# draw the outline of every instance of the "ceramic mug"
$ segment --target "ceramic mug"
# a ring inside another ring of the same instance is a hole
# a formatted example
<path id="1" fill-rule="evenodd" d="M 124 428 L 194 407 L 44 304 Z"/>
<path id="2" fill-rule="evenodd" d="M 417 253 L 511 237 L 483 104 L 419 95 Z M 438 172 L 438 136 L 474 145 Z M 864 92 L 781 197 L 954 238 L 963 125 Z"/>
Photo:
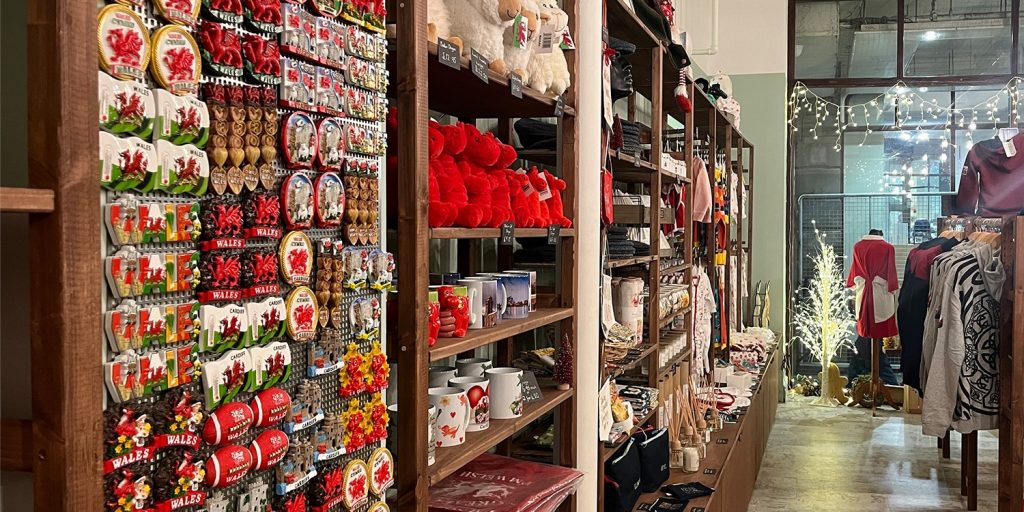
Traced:
<path id="1" fill-rule="evenodd" d="M 513 270 L 506 272 L 510 274 L 524 274 L 530 276 L 530 312 L 535 312 L 537 308 L 537 275 L 536 271 L 522 271 Z"/>
<path id="2" fill-rule="evenodd" d="M 450 379 L 454 378 L 458 375 L 456 367 L 448 366 L 431 366 L 428 370 L 428 383 L 430 388 L 439 387 L 446 387 Z"/>
<path id="3" fill-rule="evenodd" d="M 484 358 L 466 358 L 456 360 L 457 376 L 460 377 L 483 377 L 486 371 L 487 370 L 493 367 L 491 360 Z"/>
<path id="4" fill-rule="evenodd" d="M 638 339 L 642 338 L 643 334 L 644 308 L 644 300 L 643 296 L 644 286 L 644 280 L 640 278 L 623 278 L 617 281 L 617 286 L 613 285 L 615 296 L 615 316 L 620 323 L 630 328 L 635 332 Z"/>
<path id="5" fill-rule="evenodd" d="M 503 318 L 516 319 L 523 319 L 529 317 L 530 307 L 530 279 L 529 275 L 523 274 L 500 274 L 500 276 L 505 279 L 506 292 L 507 296 L 506 301 L 506 310 Z"/>
<path id="6" fill-rule="evenodd" d="M 505 367 L 486 369 L 485 376 L 490 382 L 490 411 L 492 419 L 513 419 L 522 416 L 524 403 L 523 394 L 523 371 L 517 368 Z"/>
<path id="7" fill-rule="evenodd" d="M 489 426 L 490 415 L 489 408 L 489 389 L 490 381 L 483 377 L 457 377 L 450 380 L 450 385 L 465 390 L 470 407 L 471 419 L 466 431 L 473 432 L 486 430 Z"/>
<path id="8" fill-rule="evenodd" d="M 448 447 L 462 445 L 465 441 L 465 437 L 471 418 L 470 406 L 466 391 L 457 387 L 433 387 L 428 390 L 430 404 L 438 408 L 438 416 L 435 431 L 435 447 Z"/>
<path id="9" fill-rule="evenodd" d="M 435 451 L 436 451 L 434 431 L 438 416 L 438 408 L 429 404 L 427 411 L 427 466 L 435 464 Z M 389 437 L 393 442 L 391 445 L 392 454 L 397 457 L 397 453 L 398 445 L 397 441 L 398 437 L 398 405 L 394 404 L 387 407 L 389 418 Z"/>
<path id="10" fill-rule="evenodd" d="M 483 328 L 488 328 L 493 327 L 501 322 L 501 318 L 504 314 L 507 308 L 507 296 L 505 286 L 501 280 L 492 276 L 486 275 L 481 275 L 464 278 L 460 283 L 467 281 L 476 281 L 482 283 L 480 296 Z"/>
<path id="11" fill-rule="evenodd" d="M 470 318 L 469 329 L 482 329 L 485 327 L 484 322 L 484 309 L 483 290 L 484 286 L 483 281 L 466 279 L 460 279 L 458 282 L 459 285 L 466 288 L 468 293 L 469 301 Z"/>

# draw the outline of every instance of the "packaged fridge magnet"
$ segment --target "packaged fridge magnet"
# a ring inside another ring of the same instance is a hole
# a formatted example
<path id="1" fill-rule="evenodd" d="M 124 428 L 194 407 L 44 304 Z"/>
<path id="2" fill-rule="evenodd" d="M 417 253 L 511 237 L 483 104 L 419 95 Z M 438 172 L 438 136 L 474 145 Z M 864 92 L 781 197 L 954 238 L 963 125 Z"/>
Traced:
<path id="1" fill-rule="evenodd" d="M 204 484 L 206 473 L 204 467 L 204 462 L 191 452 L 187 451 L 182 451 L 164 458 L 159 461 L 153 476 L 155 487 L 156 510 L 169 512 L 194 507 L 204 504 L 207 495 Z"/>
<path id="2" fill-rule="evenodd" d="M 343 435 L 343 442 L 348 453 L 352 453 L 366 445 L 366 439 L 364 429 L 365 416 L 363 409 L 359 406 L 359 402 L 356 398 L 349 399 L 348 408 L 343 414 L 342 421 L 345 431 Z"/>
<path id="3" fill-rule="evenodd" d="M 286 321 L 288 336 L 296 341 L 309 341 L 315 337 L 318 320 L 317 312 L 318 308 L 317 300 L 312 290 L 305 286 L 298 286 L 290 292 L 286 301 L 287 316 Z"/>
<path id="4" fill-rule="evenodd" d="M 153 32 L 152 39 L 153 56 L 150 69 L 158 84 L 165 89 L 177 95 L 193 94 L 197 91 L 199 79 L 201 75 L 201 58 L 197 44 L 188 31 L 176 25 L 166 25 Z"/>
<path id="5" fill-rule="evenodd" d="M 315 107 L 315 111 L 331 115 L 339 115 L 340 111 L 339 107 L 340 103 L 335 93 L 333 77 L 334 71 L 328 68 L 318 66 L 315 70 L 315 86 L 316 90 Z"/>
<path id="6" fill-rule="evenodd" d="M 343 479 L 344 466 L 338 465 L 328 469 L 323 469 L 318 476 L 313 482 L 308 493 L 312 506 L 310 510 L 313 512 L 326 512 L 335 508 L 342 502 L 344 496 Z"/>
<path id="7" fill-rule="evenodd" d="M 277 252 L 272 248 L 253 248 L 245 251 L 244 255 L 242 273 L 242 297 L 247 298 L 260 297 L 268 295 L 280 295 L 280 287 L 277 281 L 279 262 Z"/>
<path id="8" fill-rule="evenodd" d="M 344 28 L 338 23 L 333 20 L 326 18 L 317 18 L 317 53 L 318 61 L 322 64 L 337 69 L 341 69 L 343 64 L 344 54 Z"/>
<path id="9" fill-rule="evenodd" d="M 350 308 L 349 315 L 350 329 L 358 340 L 367 340 L 375 337 L 379 334 L 380 314 L 380 300 L 376 297 L 365 297 L 354 300 Z"/>
<path id="10" fill-rule="evenodd" d="M 138 270 L 136 274 L 135 283 L 138 285 L 135 287 L 136 295 L 146 295 L 156 293 L 165 293 L 167 290 L 168 276 L 165 253 L 140 253 L 138 257 Z"/>
<path id="11" fill-rule="evenodd" d="M 206 473 L 205 484 L 211 487 L 218 488 L 227 487 L 243 479 L 248 473 L 253 464 L 252 456 L 249 450 L 242 446 L 233 444 L 220 448 L 212 454 L 206 464 Z"/>
<path id="12" fill-rule="evenodd" d="M 251 347 L 250 352 L 255 371 L 252 390 L 262 390 L 287 381 L 291 373 L 292 360 L 289 345 L 282 341 L 275 341 L 265 346 Z"/>
<path id="13" fill-rule="evenodd" d="M 244 12 L 244 16 L 249 25 L 261 32 L 269 34 L 279 34 L 282 30 L 282 7 L 281 0 L 243 0 Z"/>
<path id="14" fill-rule="evenodd" d="M 276 495 L 285 495 L 304 486 L 318 474 L 313 463 L 313 448 L 311 442 L 305 439 L 300 440 L 292 439 L 287 453 L 282 461 L 276 466 L 277 482 L 275 489 Z"/>
<path id="15" fill-rule="evenodd" d="M 346 132 L 344 125 L 338 117 L 326 117 L 318 123 L 318 135 L 319 145 L 317 155 L 317 164 L 319 169 L 323 171 L 341 171 L 345 154 Z"/>
<path id="16" fill-rule="evenodd" d="M 232 350 L 223 354 L 219 359 L 207 362 L 204 366 L 202 376 L 206 408 L 210 410 L 214 409 L 222 403 L 231 401 L 241 391 L 248 388 L 251 381 L 252 362 L 248 350 Z"/>
<path id="17" fill-rule="evenodd" d="M 156 107 L 156 117 L 154 125 L 154 138 L 167 140 L 177 145 L 192 144 L 200 148 L 205 147 L 209 135 L 210 117 L 207 104 L 191 95 L 178 96 L 163 89 L 156 89 L 153 94 Z"/>
<path id="18" fill-rule="evenodd" d="M 318 176 L 314 184 L 314 207 L 318 227 L 340 227 L 345 206 L 345 192 L 341 180 L 335 172 L 326 172 Z"/>
<path id="19" fill-rule="evenodd" d="M 343 446 L 343 430 L 340 415 L 331 412 L 325 414 L 324 421 L 313 437 L 314 449 L 314 460 L 317 462 L 322 462 L 334 459 L 346 453 Z"/>
<path id="20" fill-rule="evenodd" d="M 257 83 L 268 85 L 277 85 L 281 83 L 281 72 L 280 53 L 278 43 L 275 39 L 269 39 L 253 34 L 247 34 L 242 45 L 243 52 L 245 59 L 244 66 L 247 76 Z"/>
<path id="21" fill-rule="evenodd" d="M 205 418 L 202 408 L 202 397 L 195 396 L 190 390 L 176 389 L 165 394 L 154 408 L 154 419 L 156 435 L 153 443 L 157 448 L 174 447 L 197 449 L 200 444 L 199 428 Z"/>
<path id="22" fill-rule="evenodd" d="M 250 402 L 250 407 L 254 415 L 254 425 L 257 427 L 266 427 L 276 425 L 282 421 L 290 413 L 291 401 L 290 395 L 285 391 L 277 387 L 267 389 L 256 394 Z"/>
<path id="23" fill-rule="evenodd" d="M 241 297 L 240 281 L 241 267 L 241 253 L 230 251 L 214 251 L 202 253 L 199 264 L 200 276 L 198 300 L 204 303 L 216 301 L 238 301 Z"/>
<path id="24" fill-rule="evenodd" d="M 199 36 L 202 47 L 201 51 L 204 68 L 215 74 L 231 77 L 240 77 L 242 73 L 241 38 L 232 26 L 205 20 L 200 24 Z"/>
<path id="25" fill-rule="evenodd" d="M 237 0 L 202 0 L 203 7 L 210 17 L 219 21 L 230 23 L 240 23 L 243 19 L 243 10 L 241 1 Z"/>
<path id="26" fill-rule="evenodd" d="M 152 459 L 154 455 L 151 421 L 147 415 L 128 408 L 115 407 L 104 412 L 104 432 L 106 451 L 105 450 L 104 474 L 108 474 L 139 462 L 148 461 Z"/>
<path id="27" fill-rule="evenodd" d="M 381 447 L 375 450 L 367 460 L 367 466 L 369 470 L 370 482 L 370 490 L 379 497 L 383 498 L 388 488 L 392 486 L 394 482 L 394 461 L 391 453 L 387 448 Z"/>
<path id="28" fill-rule="evenodd" d="M 139 252 L 132 246 L 126 246 L 121 248 L 111 256 L 106 258 L 106 274 L 108 285 L 113 295 L 117 298 L 133 297 L 142 294 L 141 284 L 138 278 L 139 268 Z"/>
<path id="29" fill-rule="evenodd" d="M 141 341 L 140 333 L 142 329 L 139 318 L 139 305 L 133 300 L 129 299 L 123 301 L 114 308 L 107 311 L 104 315 L 104 325 L 106 334 L 111 350 L 118 352 L 124 352 L 130 349 L 140 349 Z"/>
<path id="30" fill-rule="evenodd" d="M 250 330 L 248 313 L 244 306 L 236 304 L 229 304 L 222 307 L 210 305 L 203 305 L 200 309 L 200 320 L 201 328 L 200 337 L 200 351 L 216 351 L 220 352 L 231 349 L 239 349 L 247 347 L 250 342 Z"/>
<path id="31" fill-rule="evenodd" d="M 138 226 L 141 234 L 141 243 L 162 243 L 168 241 L 168 224 L 174 223 L 174 210 L 166 208 L 164 204 L 155 202 L 140 203 L 138 208 L 139 218 L 139 222 Z"/>
<path id="32" fill-rule="evenodd" d="M 210 172 L 207 154 L 192 144 L 176 145 L 167 140 L 156 140 L 156 147 L 161 175 L 160 188 L 172 194 L 189 194 L 197 197 L 205 194 L 209 181 Z"/>
<path id="33" fill-rule="evenodd" d="M 200 248 L 205 251 L 228 249 L 244 249 L 244 241 L 241 237 L 243 224 L 242 207 L 238 199 L 229 196 L 227 197 L 210 197 L 203 199 L 200 203 L 200 221 L 204 228 Z"/>
<path id="34" fill-rule="evenodd" d="M 395 267 L 395 263 L 393 254 L 379 249 L 373 249 L 369 255 L 369 272 L 368 280 L 370 288 L 382 291 L 386 291 L 391 289 Z"/>
<path id="35" fill-rule="evenodd" d="M 100 146 L 100 182 L 103 187 L 117 191 L 122 191 L 131 189 L 143 192 L 149 192 L 156 186 L 158 179 L 158 168 L 155 147 L 151 144 L 135 137 L 119 138 L 107 132 L 99 132 Z"/>
<path id="36" fill-rule="evenodd" d="M 364 365 L 365 359 L 358 349 L 358 345 L 354 343 L 350 343 L 344 356 L 342 362 L 342 370 L 340 374 L 340 382 L 338 394 L 343 397 L 351 397 L 363 392 L 365 389 L 365 369 Z"/>
<path id="37" fill-rule="evenodd" d="M 312 380 L 303 380 L 298 386 L 294 397 L 292 397 L 289 413 L 285 419 L 284 430 L 290 434 L 310 427 L 322 421 L 324 416 L 322 405 L 323 398 L 321 389 L 318 383 Z"/>
<path id="38" fill-rule="evenodd" d="M 136 389 L 136 397 L 148 397 L 166 389 L 167 377 L 167 370 L 165 361 L 161 352 L 147 352 L 138 356 L 138 371 L 137 382 L 140 387 Z M 139 392 L 141 387 L 141 395 Z"/>
<path id="39" fill-rule="evenodd" d="M 273 467 L 282 461 L 289 450 L 289 438 L 283 431 L 274 429 L 264 431 L 257 435 L 251 443 L 249 447 L 254 463 L 253 470 L 265 470 Z"/>
<path id="40" fill-rule="evenodd" d="M 387 429 L 390 418 L 387 412 L 387 406 L 383 403 L 380 393 L 374 393 L 372 397 L 364 406 L 364 414 L 366 418 L 364 425 L 364 432 L 367 444 L 373 444 L 387 438 Z"/>
<path id="41" fill-rule="evenodd" d="M 371 351 L 368 355 L 366 363 L 369 367 L 365 373 L 366 385 L 366 391 L 375 393 L 382 390 L 388 386 L 390 374 L 390 367 L 387 361 L 387 357 L 382 350 L 379 342 L 374 342 L 372 346 Z"/>
<path id="42" fill-rule="evenodd" d="M 312 377 L 332 373 L 340 369 L 342 362 L 342 342 L 340 332 L 335 329 L 327 329 L 322 332 L 320 340 L 310 343 L 308 349 L 308 361 L 307 376 Z"/>
<path id="43" fill-rule="evenodd" d="M 284 236 L 280 242 L 279 257 L 282 277 L 288 284 L 297 285 L 309 284 L 313 260 L 312 244 L 308 236 L 303 231 L 291 231 Z"/>
<path id="44" fill-rule="evenodd" d="M 285 327 L 284 319 L 286 315 L 284 300 L 280 297 L 270 297 L 260 302 L 249 302 L 245 306 L 249 319 L 253 345 L 264 345 L 272 340 L 283 336 Z"/>
<path id="45" fill-rule="evenodd" d="M 281 51 L 305 59 L 316 61 L 316 17 L 304 10 L 302 6 L 294 3 L 287 3 L 282 6 L 283 20 L 283 31 L 281 35 Z"/>
<path id="46" fill-rule="evenodd" d="M 344 288 L 354 290 L 364 289 L 367 284 L 369 258 L 367 249 L 352 246 L 343 248 L 342 255 L 342 259 L 344 263 L 344 277 L 343 284 Z"/>
<path id="47" fill-rule="evenodd" d="M 139 201 L 133 194 L 126 194 L 110 202 L 105 207 L 105 213 L 104 217 L 108 232 L 114 245 L 136 244 L 141 242 L 142 234 L 139 222 Z"/>
<path id="48" fill-rule="evenodd" d="M 153 3 L 160 15 L 166 20 L 175 24 L 190 27 L 195 24 L 200 10 L 200 0 L 154 0 Z"/>
<path id="49" fill-rule="evenodd" d="M 315 80 L 316 74 L 314 65 L 291 58 L 283 58 L 282 63 L 282 76 L 279 101 L 281 105 L 292 108 L 314 110 L 316 105 L 316 85 Z"/>
<path id="50" fill-rule="evenodd" d="M 282 235 L 280 224 L 280 198 L 275 192 L 256 192 L 247 196 L 243 200 L 244 237 L 248 239 L 256 238 L 279 239 Z"/>
<path id="51" fill-rule="evenodd" d="M 116 80 L 105 72 L 98 71 L 99 110 L 100 116 L 99 121 L 101 129 L 116 134 L 130 134 L 145 138 L 149 137 L 153 129 L 153 121 L 156 111 L 152 90 L 137 82 Z"/>
<path id="52" fill-rule="evenodd" d="M 210 414 L 202 430 L 203 439 L 207 444 L 214 445 L 229 443 L 245 435 L 249 430 L 253 421 L 253 415 L 249 406 L 241 402 L 226 402 Z"/>
<path id="53" fill-rule="evenodd" d="M 150 43 L 149 32 L 141 18 L 129 8 L 121 5 L 112 4 L 100 9 L 98 16 L 99 59 L 101 68 L 114 77 L 122 80 L 143 79 L 150 57 Z"/>
<path id="54" fill-rule="evenodd" d="M 139 473 L 126 469 L 106 477 L 104 487 L 105 510 L 113 512 L 134 512 L 140 510 L 149 510 L 153 503 L 151 482 L 146 474 Z"/>
<path id="55" fill-rule="evenodd" d="M 110 395 L 116 403 L 126 402 L 136 396 L 138 365 L 138 359 L 134 351 L 130 350 L 115 356 L 108 362 L 104 363 L 104 379 Z"/>
<path id="56" fill-rule="evenodd" d="M 301 173 L 296 173 L 287 177 L 282 181 L 280 194 L 285 224 L 288 229 L 307 229 L 312 227 L 314 212 L 314 195 L 313 184 L 309 177 Z"/>
<path id="57" fill-rule="evenodd" d="M 308 114 L 301 112 L 294 112 L 285 118 L 281 136 L 284 162 L 289 169 L 307 169 L 312 167 L 313 160 L 318 150 L 318 138 L 316 126 Z"/>
<path id="58" fill-rule="evenodd" d="M 369 483 L 369 477 L 367 465 L 362 461 L 357 459 L 349 462 L 344 471 L 343 483 L 344 489 L 344 495 L 343 502 L 346 508 L 351 511 L 356 510 L 367 503 L 368 499 Z"/>

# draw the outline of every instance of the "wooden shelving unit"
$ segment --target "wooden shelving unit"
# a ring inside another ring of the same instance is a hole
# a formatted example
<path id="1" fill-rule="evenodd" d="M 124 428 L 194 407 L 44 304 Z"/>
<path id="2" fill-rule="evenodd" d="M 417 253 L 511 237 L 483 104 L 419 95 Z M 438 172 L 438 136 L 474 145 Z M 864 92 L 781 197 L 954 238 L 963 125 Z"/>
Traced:
<path id="1" fill-rule="evenodd" d="M 54 190 L 7 187 L 0 187 L 0 212 L 7 213 L 48 213 L 54 210 Z"/>
<path id="2" fill-rule="evenodd" d="M 428 182 L 427 130 L 429 114 L 437 112 L 469 123 L 481 119 L 497 119 L 497 138 L 509 143 L 513 119 L 527 117 L 554 117 L 557 99 L 523 87 L 523 98 L 511 96 L 509 79 L 489 71 L 486 82 L 472 73 L 469 59 L 462 57 L 459 70 L 438 63 L 437 46 L 427 42 L 426 2 L 398 2 L 393 12 L 396 28 L 389 61 L 391 76 L 390 96 L 396 99 L 400 115 L 396 144 L 400 148 L 396 182 L 387 186 L 398 188 L 397 253 L 398 277 L 397 318 L 390 352 L 397 355 L 399 409 L 403 411 L 425 411 L 427 407 L 427 368 L 431 362 L 454 356 L 466 357 L 481 348 L 494 348 L 494 366 L 511 366 L 514 349 L 512 337 L 553 325 L 559 333 L 568 333 L 576 346 L 576 306 L 577 272 L 575 266 L 576 240 L 574 228 L 560 229 L 556 241 L 555 285 L 546 287 L 538 298 L 539 309 L 523 320 L 507 320 L 493 328 L 471 332 L 464 338 L 438 340 L 434 347 L 427 347 L 427 320 L 428 274 L 432 271 L 474 273 L 485 253 L 483 247 L 498 245 L 489 266 L 501 270 L 513 268 L 512 246 L 500 245 L 501 229 L 429 228 L 427 224 Z M 484 452 L 494 450 L 508 456 L 517 433 L 553 413 L 557 440 L 551 463 L 575 468 L 576 383 L 569 390 L 543 389 L 543 399 L 526 405 L 522 417 L 512 420 L 492 420 L 488 430 L 468 434 L 465 444 L 437 450 L 435 464 L 426 465 L 427 415 L 405 413 L 398 427 L 397 496 L 392 510 L 428 510 L 430 488 Z M 563 115 L 557 122 L 558 150 L 523 151 L 519 158 L 545 164 L 567 182 L 562 197 L 567 216 L 576 221 L 577 179 L 575 89 L 578 68 L 574 52 L 565 52 L 573 85 L 563 96 Z M 457 256 L 440 265 L 430 252 L 435 240 L 457 252 Z M 548 227 L 513 230 L 516 239 L 549 237 Z M 576 33 L 578 0 L 565 0 L 561 6 L 570 18 L 570 31 Z"/>

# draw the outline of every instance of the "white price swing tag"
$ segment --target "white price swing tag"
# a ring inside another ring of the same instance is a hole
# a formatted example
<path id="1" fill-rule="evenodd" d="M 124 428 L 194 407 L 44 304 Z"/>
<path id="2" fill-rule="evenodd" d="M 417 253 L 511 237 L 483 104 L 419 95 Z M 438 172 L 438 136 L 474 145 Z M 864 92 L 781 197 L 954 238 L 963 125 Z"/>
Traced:
<path id="1" fill-rule="evenodd" d="M 534 52 L 538 54 L 542 54 L 551 53 L 555 43 L 554 38 L 554 25 L 550 24 L 543 24 L 538 31 L 537 45 Z M 562 41 L 558 41 L 559 44 Z"/>
<path id="2" fill-rule="evenodd" d="M 1012 157 L 1016 155 L 1017 151 L 1012 139 L 1015 136 L 1019 133 L 1019 130 L 1015 128 L 1000 128 L 998 132 L 999 139 L 1001 140 L 1004 151 L 1007 157 Z"/>

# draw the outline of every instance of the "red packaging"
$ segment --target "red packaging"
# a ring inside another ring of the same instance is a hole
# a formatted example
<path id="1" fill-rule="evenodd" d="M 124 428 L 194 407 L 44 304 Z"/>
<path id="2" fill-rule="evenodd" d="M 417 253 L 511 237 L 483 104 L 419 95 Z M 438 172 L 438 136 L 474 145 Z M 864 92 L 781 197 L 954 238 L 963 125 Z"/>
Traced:
<path id="1" fill-rule="evenodd" d="M 583 473 L 574 469 L 520 460 L 484 453 L 458 471 L 431 488 L 429 511 L 437 512 L 546 512 L 555 510 L 568 495 L 576 491 L 582 480 Z"/>

